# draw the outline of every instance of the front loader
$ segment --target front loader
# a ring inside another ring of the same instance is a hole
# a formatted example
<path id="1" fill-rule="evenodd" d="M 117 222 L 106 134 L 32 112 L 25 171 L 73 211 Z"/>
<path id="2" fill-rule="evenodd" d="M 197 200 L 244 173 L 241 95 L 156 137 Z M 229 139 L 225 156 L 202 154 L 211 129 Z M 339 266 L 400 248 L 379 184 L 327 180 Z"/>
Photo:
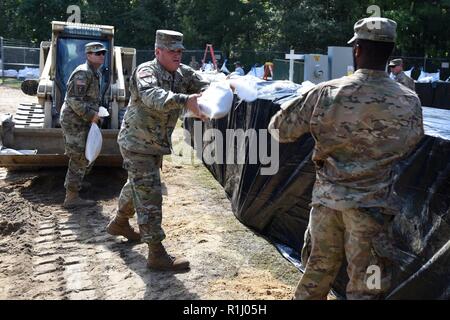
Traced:
<path id="1" fill-rule="evenodd" d="M 129 98 L 128 83 L 136 63 L 136 49 L 114 46 L 114 26 L 97 25 L 52 21 L 52 41 L 43 41 L 40 46 L 40 79 L 27 79 L 22 84 L 22 90 L 25 94 L 38 96 L 38 103 L 19 105 L 14 115 L 0 115 L 0 166 L 12 169 L 23 168 L 66 166 L 69 160 L 64 154 L 64 144 L 62 131 L 59 121 L 60 111 L 64 101 L 67 82 L 73 70 L 87 59 L 83 50 L 86 43 L 96 41 L 103 43 L 108 50 L 104 64 L 101 68 L 101 82 L 100 87 L 101 103 L 109 112 L 110 116 L 102 121 L 103 148 L 95 164 L 102 166 L 121 166 L 122 160 L 117 143 L 117 135 Z"/>

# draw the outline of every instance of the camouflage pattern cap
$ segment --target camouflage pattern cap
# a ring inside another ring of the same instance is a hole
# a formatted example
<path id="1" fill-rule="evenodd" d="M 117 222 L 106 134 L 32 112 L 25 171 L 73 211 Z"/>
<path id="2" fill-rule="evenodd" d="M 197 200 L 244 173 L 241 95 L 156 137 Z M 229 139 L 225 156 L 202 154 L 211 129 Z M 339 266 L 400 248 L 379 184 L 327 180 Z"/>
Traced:
<path id="1" fill-rule="evenodd" d="M 390 61 L 389 66 L 389 67 L 393 67 L 400 66 L 403 64 L 403 60 L 401 59 L 394 59 Z"/>
<path id="2" fill-rule="evenodd" d="M 85 45 L 85 53 L 94 53 L 102 51 L 108 51 L 102 43 L 98 42 L 90 42 Z"/>
<path id="3" fill-rule="evenodd" d="M 155 48 L 161 48 L 170 50 L 185 49 L 182 42 L 183 42 L 183 35 L 182 33 L 170 30 L 157 30 L 156 33 Z"/>
<path id="4" fill-rule="evenodd" d="M 360 39 L 373 41 L 386 42 L 390 42 L 395 43 L 396 38 L 397 34 L 396 35 L 397 23 L 394 21 L 386 18 L 376 17 L 362 19 L 355 23 L 354 28 L 355 33 L 354 36 L 348 43 L 349 44 L 353 43 L 355 40 Z"/>

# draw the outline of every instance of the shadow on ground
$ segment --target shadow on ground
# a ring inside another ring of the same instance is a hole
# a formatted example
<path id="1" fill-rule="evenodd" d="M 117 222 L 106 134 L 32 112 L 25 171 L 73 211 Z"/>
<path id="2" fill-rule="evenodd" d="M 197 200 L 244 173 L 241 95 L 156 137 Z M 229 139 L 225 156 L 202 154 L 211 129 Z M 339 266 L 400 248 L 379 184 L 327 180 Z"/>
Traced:
<path id="1" fill-rule="evenodd" d="M 23 186 L 20 191 L 23 197 L 33 203 L 58 204 L 63 204 L 65 194 L 64 183 L 67 168 L 55 168 L 53 169 L 43 169 L 36 171 L 17 171 L 9 172 L 5 180 L 8 182 L 16 182 L 21 179 Z M 118 197 L 120 191 L 127 179 L 127 175 L 125 170 L 118 168 L 103 168 L 94 168 L 90 174 L 85 177 L 85 181 L 90 184 L 90 188 L 81 190 L 80 195 L 85 198 L 100 201 L 106 201 Z"/>
<path id="2" fill-rule="evenodd" d="M 146 286 L 145 293 L 143 299 L 148 300 L 199 300 L 200 298 L 196 293 L 190 292 L 183 282 L 177 278 L 175 272 L 171 272 L 153 271 L 147 268 L 147 260 L 145 256 L 133 250 L 136 243 L 128 242 L 126 243 L 116 243 L 108 244 L 107 248 L 112 251 L 117 253 L 129 268 L 131 270 L 141 277 Z M 187 273 L 185 272 L 177 272 L 180 273 Z"/>

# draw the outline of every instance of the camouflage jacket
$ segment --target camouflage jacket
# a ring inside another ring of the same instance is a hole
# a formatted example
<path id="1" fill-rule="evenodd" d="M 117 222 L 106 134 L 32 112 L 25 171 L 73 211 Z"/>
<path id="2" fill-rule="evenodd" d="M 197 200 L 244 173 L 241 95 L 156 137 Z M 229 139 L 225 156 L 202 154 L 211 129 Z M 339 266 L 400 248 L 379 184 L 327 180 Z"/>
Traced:
<path id="1" fill-rule="evenodd" d="M 100 103 L 99 74 L 87 63 L 80 65 L 74 70 L 69 79 L 64 103 L 61 110 L 60 120 L 61 126 L 63 130 L 66 154 L 70 156 L 84 153 L 87 137 L 91 124 L 91 120 L 99 108 Z"/>
<path id="2" fill-rule="evenodd" d="M 134 71 L 130 81 L 130 89 L 131 97 L 121 127 L 118 138 L 119 145 L 126 150 L 137 153 L 161 155 L 171 153 L 171 137 L 173 130 L 190 94 L 198 93 L 207 87 L 209 83 L 205 81 L 190 67 L 182 64 L 173 75 L 164 69 L 156 59 L 139 65 Z"/>
<path id="3" fill-rule="evenodd" d="M 61 112 L 61 121 L 67 120 L 71 121 L 73 120 L 67 118 L 77 118 L 81 122 L 90 123 L 96 112 L 98 112 L 100 104 L 100 77 L 98 72 L 92 68 L 92 66 L 87 62 L 80 65 L 74 70 L 69 78 L 67 86 L 67 90 L 64 103 Z"/>
<path id="4" fill-rule="evenodd" d="M 403 71 L 396 75 L 394 75 L 394 80 L 402 84 L 408 88 L 414 91 L 415 91 L 415 83 L 413 79 L 407 75 L 406 75 Z"/>
<path id="5" fill-rule="evenodd" d="M 274 138 L 284 143 L 294 141 L 305 133 L 310 132 L 315 141 L 313 160 L 316 166 L 316 181 L 313 192 L 312 204 L 320 204 L 336 210 L 344 210 L 349 208 L 372 207 L 399 208 L 394 203 L 395 199 L 392 187 L 395 178 L 394 167 L 397 161 L 411 152 L 424 135 L 421 104 L 416 94 L 388 77 L 387 73 L 380 71 L 361 69 L 350 76 L 320 84 L 313 88 L 303 96 L 284 103 L 279 111 L 271 120 L 269 129 Z"/>

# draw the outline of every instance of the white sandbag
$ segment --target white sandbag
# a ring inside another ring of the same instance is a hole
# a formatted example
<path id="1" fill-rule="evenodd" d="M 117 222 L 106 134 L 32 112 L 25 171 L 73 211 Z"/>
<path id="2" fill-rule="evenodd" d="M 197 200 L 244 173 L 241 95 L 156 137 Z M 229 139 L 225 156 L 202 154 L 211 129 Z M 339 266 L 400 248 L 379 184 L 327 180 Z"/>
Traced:
<path id="1" fill-rule="evenodd" d="M 17 78 L 20 79 L 39 79 L 39 68 L 32 68 L 26 67 L 23 69 L 18 71 Z"/>
<path id="2" fill-rule="evenodd" d="M 251 68 L 251 70 L 246 74 L 249 75 L 260 78 L 261 80 L 264 76 L 264 66 L 257 67 L 255 66 Z"/>
<path id="3" fill-rule="evenodd" d="M 199 105 L 201 112 L 211 119 L 218 119 L 223 117 L 227 115 L 230 111 L 232 106 L 233 100 L 233 93 L 228 83 L 226 82 L 216 82 L 211 84 L 209 88 L 203 92 L 201 97 L 198 100 Z"/>
<path id="4" fill-rule="evenodd" d="M 196 71 L 196 75 L 197 74 L 205 81 L 210 82 L 208 83 L 218 82 L 226 80 L 226 76 L 224 73 L 220 72 L 219 73 L 215 72 L 210 72 Z"/>
<path id="5" fill-rule="evenodd" d="M 297 92 L 298 93 L 303 95 L 309 91 L 314 87 L 317 85 L 309 81 L 305 81 L 301 84 L 301 88 L 298 89 Z"/>
<path id="6" fill-rule="evenodd" d="M 2 74 L 6 77 L 17 78 L 18 72 L 16 70 L 12 69 L 2 70 L 0 68 L 0 75 L 2 75 Z"/>
<path id="7" fill-rule="evenodd" d="M 218 119 L 223 117 L 227 115 L 230 111 L 232 106 L 233 100 L 233 93 L 230 87 L 228 82 L 224 81 L 219 82 L 215 82 L 211 83 L 207 90 L 206 89 L 198 99 L 198 104 L 200 109 L 202 113 L 210 119 Z M 185 117 L 194 117 L 193 113 L 189 111 L 185 114 Z"/>
<path id="8" fill-rule="evenodd" d="M 429 73 L 422 71 L 421 72 L 421 73 L 417 81 L 417 82 L 421 83 L 425 83 L 438 82 L 440 79 L 440 72 L 434 73 Z"/>
<path id="9" fill-rule="evenodd" d="M 411 74 L 413 69 L 412 68 L 409 70 L 403 72 L 409 77 L 411 77 Z"/>
<path id="10" fill-rule="evenodd" d="M 101 151 L 102 145 L 102 136 L 101 131 L 96 123 L 92 123 L 88 135 L 87 139 L 85 152 L 85 156 L 89 163 L 90 165 L 97 158 Z"/>
<path id="11" fill-rule="evenodd" d="M 226 58 L 220 70 L 222 73 L 226 74 L 230 74 L 230 72 L 227 67 L 226 65 L 228 60 Z"/>
<path id="12" fill-rule="evenodd" d="M 37 150 L 14 150 L 16 149 L 4 148 L 6 149 L 1 149 L 0 152 L 1 155 L 33 155 L 37 154 Z"/>
<path id="13" fill-rule="evenodd" d="M 256 100 L 258 96 L 258 94 L 257 81 L 253 81 L 253 77 L 241 77 L 237 78 L 234 78 L 229 80 L 230 84 L 235 88 L 235 92 L 240 99 L 245 101 L 246 102 L 252 102 Z"/>
<path id="14" fill-rule="evenodd" d="M 99 108 L 98 116 L 101 117 L 108 117 L 109 115 L 109 113 L 105 107 L 101 106 Z"/>
<path id="15" fill-rule="evenodd" d="M 295 93 L 297 90 L 302 88 L 302 86 L 293 82 L 285 80 L 278 80 L 276 81 L 272 81 L 267 83 L 267 85 L 262 86 L 259 90 L 259 96 L 269 96 L 279 94 L 284 92 L 287 95 Z"/>

